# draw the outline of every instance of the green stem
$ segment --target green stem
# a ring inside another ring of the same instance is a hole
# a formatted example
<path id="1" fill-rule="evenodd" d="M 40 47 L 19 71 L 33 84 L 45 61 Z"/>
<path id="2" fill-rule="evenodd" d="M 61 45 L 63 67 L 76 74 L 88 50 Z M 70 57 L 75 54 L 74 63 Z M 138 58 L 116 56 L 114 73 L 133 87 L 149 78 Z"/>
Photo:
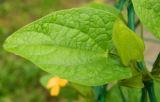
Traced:
<path id="1" fill-rule="evenodd" d="M 127 102 L 127 100 L 126 100 L 124 95 L 120 86 L 119 87 L 120 92 L 123 102 Z"/>
<path id="2" fill-rule="evenodd" d="M 142 91 L 141 102 L 146 102 L 147 100 L 147 91 L 145 87 L 141 89 L 143 90 Z"/>
<path id="3" fill-rule="evenodd" d="M 128 11 L 128 26 L 131 30 L 135 31 L 135 14 L 133 5 L 131 1 L 130 1 L 127 9 Z M 138 68 L 142 71 L 144 69 L 144 65 L 143 62 L 137 62 L 137 64 Z"/>
<path id="4" fill-rule="evenodd" d="M 105 87 L 107 86 L 105 85 L 101 86 L 98 86 L 94 87 L 95 97 L 96 95 L 96 101 L 99 102 L 105 102 L 105 100 L 106 92 L 107 92 Z"/>
<path id="5" fill-rule="evenodd" d="M 119 0 L 117 4 L 114 6 L 121 11 L 122 10 L 124 5 L 126 1 L 127 0 Z"/>
<path id="6" fill-rule="evenodd" d="M 153 81 L 151 80 L 149 81 L 144 82 L 144 84 L 145 88 L 143 89 L 142 90 L 142 94 L 141 101 L 144 102 L 145 102 L 147 91 L 146 93 L 146 88 L 147 90 L 149 95 L 150 101 L 151 102 L 156 102 L 156 99 L 154 89 Z M 135 23 L 134 25 L 135 21 L 135 14 L 133 5 L 131 1 L 130 2 L 128 8 L 128 24 L 129 28 L 133 30 L 134 32 L 135 28 Z M 143 73 L 144 69 L 144 65 L 143 62 L 137 62 L 138 69 L 142 71 Z"/>
<path id="7" fill-rule="evenodd" d="M 147 80 L 149 81 L 144 81 L 144 83 L 149 95 L 150 102 L 157 102 L 156 99 L 155 93 L 154 90 L 154 85 L 153 80 Z"/>
<path id="8" fill-rule="evenodd" d="M 135 14 L 132 2 L 130 2 L 127 9 L 128 11 L 128 27 L 132 30 L 134 31 L 135 29 Z"/>
<path id="9" fill-rule="evenodd" d="M 130 1 L 127 9 L 128 11 L 128 26 L 131 30 L 135 31 L 135 14 L 133 5 L 131 1 Z M 142 90 L 141 102 L 146 102 L 147 92 L 146 88 L 144 87 Z M 144 66 L 143 62 L 137 62 L 138 69 L 143 72 L 144 68 Z"/>
<path id="10" fill-rule="evenodd" d="M 128 26 L 131 30 L 135 31 L 135 13 L 133 5 L 131 1 L 130 1 L 127 9 L 128 11 Z M 137 62 L 137 64 L 138 68 L 142 71 L 144 68 L 144 66 L 143 62 Z"/>

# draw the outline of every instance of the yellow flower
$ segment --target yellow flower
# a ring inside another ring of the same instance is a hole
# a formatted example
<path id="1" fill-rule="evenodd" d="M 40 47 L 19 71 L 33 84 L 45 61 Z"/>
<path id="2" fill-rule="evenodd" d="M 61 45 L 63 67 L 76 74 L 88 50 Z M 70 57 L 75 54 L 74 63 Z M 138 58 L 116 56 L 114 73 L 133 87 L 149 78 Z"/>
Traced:
<path id="1" fill-rule="evenodd" d="M 53 87 L 52 86 L 50 93 L 51 96 L 58 96 L 58 95 L 60 91 L 60 87 L 58 85 Z"/>
<path id="2" fill-rule="evenodd" d="M 51 90 L 50 92 L 51 96 L 58 96 L 59 92 L 60 92 L 60 88 L 66 86 L 66 84 L 69 82 L 67 80 L 59 78 L 60 77 L 54 77 L 52 78 L 48 81 L 47 88 Z"/>

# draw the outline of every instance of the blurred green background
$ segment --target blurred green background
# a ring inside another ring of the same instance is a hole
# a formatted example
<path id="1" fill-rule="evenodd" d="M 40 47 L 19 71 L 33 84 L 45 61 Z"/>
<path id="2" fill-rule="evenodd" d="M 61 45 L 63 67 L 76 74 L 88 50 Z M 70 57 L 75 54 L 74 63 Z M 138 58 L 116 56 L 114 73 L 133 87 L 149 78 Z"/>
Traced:
<path id="1" fill-rule="evenodd" d="M 44 88 L 40 83 L 39 80 L 42 75 L 46 74 L 45 72 L 35 66 L 31 63 L 21 58 L 7 52 L 3 50 L 2 45 L 4 41 L 7 37 L 8 36 L 21 27 L 45 15 L 49 13 L 57 10 L 69 8 L 74 7 L 85 4 L 86 2 L 90 2 L 92 0 L 0 0 L 0 102 L 53 102 L 70 102 L 75 101 L 73 100 L 77 98 L 75 91 L 71 89 L 69 91 L 69 88 L 63 89 L 61 93 L 65 93 L 66 90 L 68 94 L 62 95 L 61 94 L 57 97 L 52 97 L 49 95 L 49 91 Z"/>

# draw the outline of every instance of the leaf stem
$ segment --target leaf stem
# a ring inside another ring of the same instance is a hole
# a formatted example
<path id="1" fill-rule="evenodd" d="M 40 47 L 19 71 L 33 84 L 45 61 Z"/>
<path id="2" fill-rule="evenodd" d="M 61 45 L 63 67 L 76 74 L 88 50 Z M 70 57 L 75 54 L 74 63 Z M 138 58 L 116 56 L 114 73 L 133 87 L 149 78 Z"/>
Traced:
<path id="1" fill-rule="evenodd" d="M 146 80 L 148 81 L 144 81 L 144 84 L 148 92 L 149 96 L 150 102 L 157 102 L 156 99 L 154 88 L 154 85 L 153 80 Z"/>
<path id="2" fill-rule="evenodd" d="M 126 1 L 127 0 L 119 0 L 117 4 L 114 6 L 121 11 L 122 10 L 124 5 Z"/>
<path id="3" fill-rule="evenodd" d="M 130 1 L 127 9 L 128 11 L 128 26 L 131 30 L 135 31 L 135 13 L 133 5 L 131 1 Z M 137 65 L 140 70 L 143 70 L 144 69 L 144 65 L 143 62 L 137 62 Z"/>
<path id="4" fill-rule="evenodd" d="M 131 30 L 135 31 L 135 14 L 132 2 L 129 2 L 128 9 L 127 7 L 128 13 L 128 26 Z"/>
<path id="5" fill-rule="evenodd" d="M 105 102 L 105 97 L 107 92 L 106 89 L 106 85 L 102 85 L 104 86 L 98 86 L 94 87 L 94 90 L 96 98 L 96 102 Z"/>
<path id="6" fill-rule="evenodd" d="M 128 9 L 127 7 L 128 13 L 128 26 L 131 30 L 135 31 L 135 14 L 133 5 L 131 1 L 129 3 Z M 146 102 L 147 98 L 147 90 L 144 86 L 144 88 L 142 88 L 142 91 L 141 102 Z M 141 71 L 145 70 L 144 69 L 144 65 L 143 62 L 137 62 L 138 69 Z M 145 84 L 145 86 L 146 86 L 146 85 Z"/>
<path id="7" fill-rule="evenodd" d="M 144 88 L 142 88 L 142 91 L 141 102 L 147 102 L 147 90 L 144 86 Z"/>

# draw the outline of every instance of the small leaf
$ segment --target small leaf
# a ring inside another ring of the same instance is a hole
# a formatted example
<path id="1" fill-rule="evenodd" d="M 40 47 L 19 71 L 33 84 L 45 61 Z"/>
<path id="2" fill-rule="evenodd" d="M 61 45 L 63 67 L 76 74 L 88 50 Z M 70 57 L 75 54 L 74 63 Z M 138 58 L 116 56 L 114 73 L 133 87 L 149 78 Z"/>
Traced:
<path id="1" fill-rule="evenodd" d="M 122 21 L 118 20 L 117 21 L 114 26 L 113 33 L 113 41 L 120 57 L 121 57 L 121 59 L 124 65 L 128 65 L 130 61 L 135 60 L 135 61 L 139 60 L 137 61 L 141 61 L 143 60 L 144 44 L 142 40 L 141 40 L 139 36 L 138 36 L 125 25 Z"/>
<path id="2" fill-rule="evenodd" d="M 144 86 L 143 82 L 142 81 L 142 75 L 138 74 L 140 75 L 134 76 L 132 78 L 123 80 L 118 83 L 122 86 L 124 86 L 132 88 L 143 88 Z"/>
<path id="3" fill-rule="evenodd" d="M 132 0 L 136 13 L 140 19 L 143 24 L 158 38 L 160 39 L 160 0 Z"/>
<path id="4" fill-rule="evenodd" d="M 119 85 L 128 87 L 133 88 L 143 88 L 144 86 L 142 79 L 143 81 L 142 77 L 142 73 L 137 70 L 135 64 L 131 64 L 130 66 L 131 66 L 132 73 L 132 77 L 128 79 L 126 79 L 119 81 Z"/>
<path id="5" fill-rule="evenodd" d="M 52 75 L 60 77 L 69 81 L 85 85 L 92 85 L 90 86 L 100 85 L 116 80 L 127 78 L 131 77 L 131 72 L 129 68 L 126 68 L 122 65 L 117 63 L 115 59 L 111 58 L 107 52 L 113 47 L 112 40 L 112 31 L 113 25 L 117 17 L 110 12 L 105 12 L 102 10 L 91 8 L 75 8 L 77 9 L 72 9 L 59 11 L 52 13 L 24 27 L 16 32 L 12 35 L 5 41 L 4 48 L 10 52 L 11 52 L 30 60 L 32 62 L 44 70 L 52 74 Z"/>

